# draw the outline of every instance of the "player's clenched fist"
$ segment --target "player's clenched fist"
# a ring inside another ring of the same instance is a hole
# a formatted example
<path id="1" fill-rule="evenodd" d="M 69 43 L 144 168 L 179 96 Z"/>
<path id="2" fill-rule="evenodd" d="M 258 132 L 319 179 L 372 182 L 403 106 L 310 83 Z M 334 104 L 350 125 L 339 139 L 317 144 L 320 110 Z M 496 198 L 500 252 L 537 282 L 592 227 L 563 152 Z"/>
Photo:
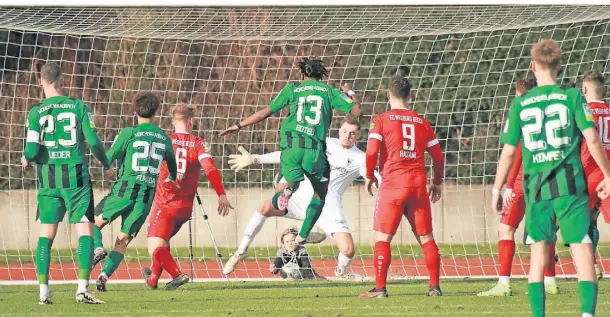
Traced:
<path id="1" fill-rule="evenodd" d="M 604 180 L 600 182 L 598 186 L 597 185 L 596 190 L 600 199 L 605 199 L 610 196 L 610 178 L 605 178 Z"/>
<path id="2" fill-rule="evenodd" d="M 251 155 L 246 149 L 239 145 L 238 149 L 241 154 L 235 154 L 229 155 L 229 162 L 230 168 L 236 171 L 240 171 L 242 169 L 252 164 L 257 162 L 258 155 Z"/>

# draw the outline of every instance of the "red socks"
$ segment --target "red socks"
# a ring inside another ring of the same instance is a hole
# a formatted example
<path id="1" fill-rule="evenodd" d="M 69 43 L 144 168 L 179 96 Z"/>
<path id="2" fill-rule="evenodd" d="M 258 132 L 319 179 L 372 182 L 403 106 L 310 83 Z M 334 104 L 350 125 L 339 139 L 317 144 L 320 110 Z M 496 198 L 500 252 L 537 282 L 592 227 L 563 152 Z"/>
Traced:
<path id="1" fill-rule="evenodd" d="M 374 251 L 374 255 L 376 278 L 376 290 L 380 290 L 386 286 L 388 272 L 391 261 L 391 249 L 389 243 L 380 241 L 375 243 Z"/>
<path id="2" fill-rule="evenodd" d="M 500 240 L 498 243 L 498 247 L 499 259 L 500 265 L 499 276 L 511 276 L 512 264 L 515 252 L 515 242 L 512 240 Z"/>
<path id="3" fill-rule="evenodd" d="M 553 277 L 556 275 L 555 268 L 555 245 L 550 243 L 549 248 L 549 261 L 546 269 L 544 275 L 546 277 Z"/>
<path id="4" fill-rule="evenodd" d="M 423 255 L 424 253 L 424 258 L 430 277 L 430 282 L 429 287 L 435 286 L 439 286 L 440 266 L 440 254 L 437 245 L 434 240 L 432 240 L 422 245 Z"/>
<path id="5" fill-rule="evenodd" d="M 156 275 L 155 266 L 156 262 L 160 267 L 168 272 L 173 279 L 182 273 L 181 272 L 173 258 L 168 247 L 157 247 L 153 253 L 152 257 L 153 259 L 153 275 Z M 157 280 L 161 272 L 159 268 L 159 275 L 157 275 Z"/>

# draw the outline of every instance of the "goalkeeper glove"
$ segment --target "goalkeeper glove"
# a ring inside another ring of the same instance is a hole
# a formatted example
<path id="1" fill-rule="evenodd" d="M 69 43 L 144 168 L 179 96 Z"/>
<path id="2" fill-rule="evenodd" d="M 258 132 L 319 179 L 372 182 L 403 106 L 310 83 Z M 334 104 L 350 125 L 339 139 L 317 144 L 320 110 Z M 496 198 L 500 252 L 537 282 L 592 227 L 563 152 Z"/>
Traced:
<path id="1" fill-rule="evenodd" d="M 254 155 L 251 154 L 241 146 L 239 146 L 238 149 L 241 154 L 237 154 L 229 155 L 229 159 L 228 163 L 230 164 L 230 168 L 236 171 L 236 172 L 254 163 L 258 163 L 258 155 L 254 154 Z"/>

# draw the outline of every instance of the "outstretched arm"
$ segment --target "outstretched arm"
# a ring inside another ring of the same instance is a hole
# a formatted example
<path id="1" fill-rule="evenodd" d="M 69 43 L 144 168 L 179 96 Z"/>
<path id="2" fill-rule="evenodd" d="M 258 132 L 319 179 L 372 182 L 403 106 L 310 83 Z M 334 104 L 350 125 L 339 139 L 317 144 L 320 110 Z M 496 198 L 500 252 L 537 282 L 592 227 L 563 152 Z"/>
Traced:
<path id="1" fill-rule="evenodd" d="M 233 154 L 229 155 L 229 164 L 231 169 L 238 171 L 252 164 L 258 163 L 263 164 L 279 164 L 281 156 L 281 151 L 276 151 L 271 153 L 258 155 L 259 154 L 250 154 L 246 149 L 239 145 L 238 149 L 241 154 Z"/>
<path id="2" fill-rule="evenodd" d="M 220 133 L 220 137 L 234 133 L 238 131 L 242 128 L 255 124 L 265 119 L 270 116 L 273 112 L 272 113 L 270 106 L 256 112 L 246 119 L 235 124 Z"/>

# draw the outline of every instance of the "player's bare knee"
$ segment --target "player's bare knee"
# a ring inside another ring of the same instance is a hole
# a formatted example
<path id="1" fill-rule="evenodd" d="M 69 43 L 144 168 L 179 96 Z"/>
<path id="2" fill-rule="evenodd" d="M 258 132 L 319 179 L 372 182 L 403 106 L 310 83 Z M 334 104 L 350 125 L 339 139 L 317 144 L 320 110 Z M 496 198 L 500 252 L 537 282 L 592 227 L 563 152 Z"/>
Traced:
<path id="1" fill-rule="evenodd" d="M 281 212 L 273 207 L 271 200 L 267 200 L 260 204 L 258 209 L 257 210 L 258 213 L 266 217 L 270 217 L 283 215 L 283 212 Z"/>
<path id="2" fill-rule="evenodd" d="M 105 227 L 108 223 L 108 221 L 103 219 L 103 218 L 97 216 L 94 218 L 95 226 L 96 226 L 101 229 Z"/>
<path id="3" fill-rule="evenodd" d="M 75 226 L 77 231 L 77 235 L 80 237 L 81 236 L 92 236 L 93 234 L 93 228 L 94 224 L 90 222 L 80 222 L 82 223 L 77 223 Z"/>
<path id="4" fill-rule="evenodd" d="M 516 231 L 516 229 L 510 226 L 502 224 L 500 224 L 498 231 L 498 236 L 499 240 L 514 240 L 514 236 Z"/>
<path id="5" fill-rule="evenodd" d="M 120 234 L 117 238 L 115 242 L 114 250 L 115 250 L 124 254 L 126 250 L 128 245 L 133 238 L 133 237 L 130 236 L 125 234 Z"/>
<path id="6" fill-rule="evenodd" d="M 375 234 L 375 241 L 378 242 L 386 242 L 390 243 L 392 240 L 393 239 L 393 235 L 391 234 L 387 234 L 382 232 L 376 231 Z"/>
<path id="7" fill-rule="evenodd" d="M 427 234 L 419 236 L 419 238 L 421 245 L 425 244 L 431 241 L 434 241 L 434 237 L 432 232 Z"/>
<path id="8" fill-rule="evenodd" d="M 40 228 L 40 232 L 39 236 L 47 238 L 53 241 L 55 237 L 57 232 L 58 226 L 57 224 L 42 224 Z"/>

